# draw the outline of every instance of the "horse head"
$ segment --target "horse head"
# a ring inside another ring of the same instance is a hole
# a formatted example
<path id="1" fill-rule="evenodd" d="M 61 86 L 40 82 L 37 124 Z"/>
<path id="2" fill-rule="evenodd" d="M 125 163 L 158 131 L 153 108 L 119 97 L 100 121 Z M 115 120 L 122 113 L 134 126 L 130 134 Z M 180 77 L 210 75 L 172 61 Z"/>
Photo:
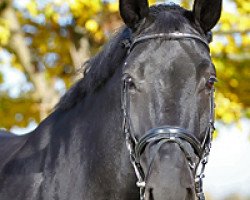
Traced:
<path id="1" fill-rule="evenodd" d="M 222 0 L 211 0 L 207 1 L 199 0 L 194 1 L 193 11 L 189 11 L 174 4 L 153 6 L 149 8 L 147 0 L 120 0 L 120 14 L 125 23 L 129 28 L 129 37 L 125 43 L 128 53 L 123 69 L 123 92 L 122 103 L 124 119 L 123 128 L 126 135 L 127 146 L 130 153 L 131 161 L 134 167 L 138 180 L 137 184 L 141 191 L 141 199 L 167 200 L 178 199 L 195 199 L 195 192 L 200 200 L 204 197 L 201 184 L 201 174 L 197 175 L 199 163 L 204 161 L 209 151 L 213 126 L 213 85 L 216 80 L 216 72 L 210 56 L 209 43 L 211 39 L 211 30 L 219 20 L 221 12 Z"/>

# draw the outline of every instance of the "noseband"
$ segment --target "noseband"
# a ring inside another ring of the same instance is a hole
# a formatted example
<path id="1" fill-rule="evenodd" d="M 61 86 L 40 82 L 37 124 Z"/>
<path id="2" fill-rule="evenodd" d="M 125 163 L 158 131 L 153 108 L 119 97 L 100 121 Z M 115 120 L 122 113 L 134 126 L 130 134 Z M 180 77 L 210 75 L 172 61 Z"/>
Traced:
<path id="1" fill-rule="evenodd" d="M 163 143 L 175 143 L 179 145 L 185 156 L 191 168 L 195 174 L 195 189 L 196 195 L 199 200 L 205 200 L 205 196 L 203 190 L 203 182 L 205 166 L 207 164 L 208 158 L 210 152 L 212 137 L 214 130 L 214 88 L 213 86 L 210 92 L 210 108 L 209 121 L 206 129 L 204 138 L 201 143 L 195 136 L 185 129 L 178 127 L 167 126 L 157 127 L 149 130 L 141 138 L 137 139 L 134 132 L 131 131 L 131 120 L 129 115 L 130 109 L 130 98 L 128 94 L 128 86 L 131 81 L 131 78 L 125 74 L 123 78 L 122 93 L 123 129 L 124 134 L 126 138 L 126 145 L 128 150 L 130 154 L 130 161 L 133 166 L 138 180 L 137 185 L 140 189 L 140 199 L 143 200 L 145 199 L 145 190 L 147 173 L 143 171 L 140 161 L 140 157 L 144 150 L 147 145 L 151 143 L 157 143 L 157 152 Z M 209 51 L 209 46 L 207 41 L 203 38 L 198 35 L 185 33 L 174 32 L 172 33 L 163 33 L 147 35 L 136 38 L 132 41 L 129 39 L 124 42 L 126 48 L 128 48 L 128 54 L 130 54 L 134 47 L 139 43 L 145 42 L 149 40 L 161 38 L 167 40 L 184 40 L 191 39 L 196 40 L 200 42 L 205 45 Z M 195 153 L 199 158 L 199 163 L 197 164 L 192 161 L 189 150 L 183 145 L 183 141 L 189 143 L 192 147 Z M 217 79 L 214 77 L 210 77 L 211 81 L 215 81 Z M 126 61 L 124 66 L 126 68 Z"/>

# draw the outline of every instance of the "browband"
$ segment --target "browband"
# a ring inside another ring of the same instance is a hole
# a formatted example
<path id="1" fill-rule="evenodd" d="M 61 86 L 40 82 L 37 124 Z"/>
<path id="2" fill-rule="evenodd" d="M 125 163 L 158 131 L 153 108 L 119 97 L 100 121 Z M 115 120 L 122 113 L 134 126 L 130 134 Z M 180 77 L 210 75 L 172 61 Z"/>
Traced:
<path id="1" fill-rule="evenodd" d="M 188 39 L 194 39 L 199 41 L 204 44 L 209 51 L 210 51 L 209 45 L 208 41 L 200 36 L 195 34 L 185 33 L 175 32 L 171 32 L 173 33 L 163 33 L 153 34 L 142 36 L 141 36 L 137 38 L 132 39 L 132 40 L 129 47 L 128 53 L 132 52 L 131 51 L 137 43 L 140 43 L 151 39 L 162 38 L 167 40 L 171 40 Z"/>

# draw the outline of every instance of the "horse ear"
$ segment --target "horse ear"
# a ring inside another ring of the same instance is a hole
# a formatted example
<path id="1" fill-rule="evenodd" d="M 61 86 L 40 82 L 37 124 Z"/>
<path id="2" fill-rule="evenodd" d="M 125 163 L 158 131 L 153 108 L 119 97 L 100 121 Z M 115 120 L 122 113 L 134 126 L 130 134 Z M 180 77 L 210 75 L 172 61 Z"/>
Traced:
<path id="1" fill-rule="evenodd" d="M 148 16 L 149 10 L 148 0 L 119 0 L 119 4 L 120 14 L 125 24 L 130 28 L 134 29 L 140 20 Z"/>
<path id="2" fill-rule="evenodd" d="M 193 8 L 193 12 L 195 17 L 195 20 L 198 21 L 203 30 L 206 32 L 210 31 L 216 24 L 220 18 L 222 7 L 222 0 L 195 0 Z"/>

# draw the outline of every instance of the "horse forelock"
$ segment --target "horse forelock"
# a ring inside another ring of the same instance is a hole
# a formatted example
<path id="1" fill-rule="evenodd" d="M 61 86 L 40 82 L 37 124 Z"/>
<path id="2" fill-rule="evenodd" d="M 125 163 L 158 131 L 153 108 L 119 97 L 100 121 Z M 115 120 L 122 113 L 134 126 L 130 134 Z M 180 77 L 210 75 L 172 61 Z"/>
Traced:
<path id="1" fill-rule="evenodd" d="M 150 7 L 150 12 L 149 17 L 153 18 L 153 24 L 147 28 L 145 29 L 146 33 L 168 33 L 173 32 L 194 33 L 200 34 L 205 37 L 205 34 L 199 25 L 195 21 L 193 12 L 179 6 L 180 5 L 172 4 L 162 4 L 154 6 Z"/>

